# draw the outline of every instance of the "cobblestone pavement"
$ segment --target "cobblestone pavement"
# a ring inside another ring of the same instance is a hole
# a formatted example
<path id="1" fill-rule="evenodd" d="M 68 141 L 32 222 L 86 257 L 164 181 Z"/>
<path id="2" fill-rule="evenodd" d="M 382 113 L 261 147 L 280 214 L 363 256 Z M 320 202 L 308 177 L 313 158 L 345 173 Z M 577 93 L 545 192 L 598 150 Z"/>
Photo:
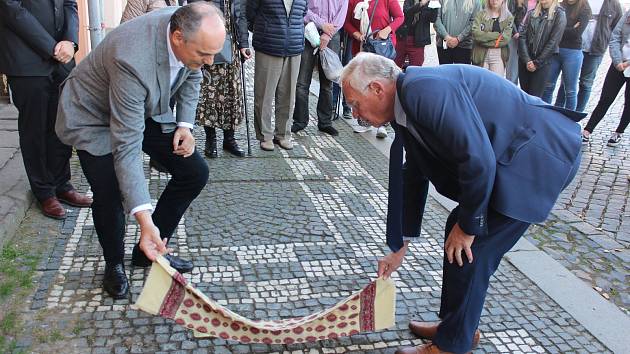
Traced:
<path id="1" fill-rule="evenodd" d="M 177 231 L 176 247 L 179 254 L 195 260 L 197 267 L 188 278 L 212 298 L 246 316 L 254 318 L 275 318 L 304 315 L 330 305 L 365 285 L 374 274 L 376 258 L 386 252 L 383 239 L 386 208 L 385 186 L 387 161 L 364 140 L 354 137 L 347 126 L 342 126 L 339 139 L 315 134 L 315 127 L 309 127 L 306 134 L 298 136 L 295 150 L 267 153 L 254 149 L 255 157 L 247 159 L 223 158 L 209 161 L 212 180 L 192 206 Z M 127 267 L 132 284 L 130 299 L 113 301 L 101 292 L 100 281 L 104 266 L 88 209 L 74 210 L 56 233 L 40 235 L 41 241 L 50 243 L 50 251 L 41 262 L 39 288 L 26 304 L 25 317 L 33 319 L 28 326 L 32 332 L 42 328 L 59 331 L 64 339 L 51 343 L 40 343 L 34 338 L 25 338 L 20 345 L 30 345 L 33 352 L 122 353 L 127 352 L 193 352 L 236 353 L 292 351 L 307 352 L 391 352 L 399 345 L 418 343 L 406 329 L 408 319 L 435 320 L 440 295 L 442 230 L 447 212 L 431 200 L 425 220 L 422 239 L 411 246 L 411 255 L 398 274 L 397 327 L 388 331 L 310 344 L 282 346 L 244 345 L 218 340 L 197 340 L 174 323 L 133 310 L 131 305 L 139 295 L 147 270 Z M 480 329 L 485 332 L 478 352 L 606 352 L 605 348 L 587 333 L 582 327 L 509 263 L 503 262 L 490 289 Z M 148 171 L 153 195 L 166 184 L 168 176 Z M 53 223 L 31 210 L 25 228 Z M 134 224 L 127 227 L 127 261 L 138 232 Z M 79 177 L 77 161 L 73 161 L 74 176 Z M 75 184 L 85 190 L 85 182 L 78 178 Z"/>
<path id="2" fill-rule="evenodd" d="M 224 156 L 208 161 L 211 173 L 210 182 L 182 220 L 173 243 L 179 255 L 194 260 L 197 267 L 187 278 L 212 298 L 247 317 L 265 319 L 302 316 L 329 306 L 367 284 L 374 275 L 376 258 L 388 252 L 384 243 L 387 160 L 365 140 L 353 133 L 348 125 L 336 122 L 341 133 L 338 138 L 320 135 L 313 124 L 297 136 L 295 150 L 262 152 L 255 144 L 252 157 L 240 159 Z M 412 244 L 408 258 L 396 277 L 398 286 L 397 325 L 391 330 L 308 344 L 280 345 L 244 345 L 222 340 L 196 340 L 181 327 L 172 322 L 137 311 L 131 306 L 139 294 L 148 271 L 130 267 L 129 262 L 133 241 L 138 238 L 138 228 L 132 223 L 127 228 L 126 262 L 131 283 L 130 299 L 114 301 L 105 295 L 100 287 L 104 266 L 89 209 L 72 209 L 68 219 L 61 223 L 44 218 L 37 210 L 30 210 L 17 235 L 45 245 L 47 250 L 38 267 L 36 292 L 24 301 L 25 335 L 19 340 L 18 347 L 40 353 L 148 353 L 161 352 L 184 353 L 258 353 L 279 352 L 318 353 L 392 353 L 397 346 L 419 343 L 406 328 L 409 319 L 435 320 L 439 305 L 443 227 L 448 211 L 430 199 L 423 225 L 423 238 Z M 562 353 L 566 352 L 607 353 L 606 348 L 511 264 L 504 261 L 494 277 L 481 321 L 482 339 L 478 352 Z M 146 169 L 151 193 L 156 199 L 168 180 L 168 176 Z M 76 160 L 72 159 L 73 181 L 80 190 L 88 189 Z M 55 333 L 53 341 L 41 333 Z M 200 147 L 204 137 L 198 136 Z"/>

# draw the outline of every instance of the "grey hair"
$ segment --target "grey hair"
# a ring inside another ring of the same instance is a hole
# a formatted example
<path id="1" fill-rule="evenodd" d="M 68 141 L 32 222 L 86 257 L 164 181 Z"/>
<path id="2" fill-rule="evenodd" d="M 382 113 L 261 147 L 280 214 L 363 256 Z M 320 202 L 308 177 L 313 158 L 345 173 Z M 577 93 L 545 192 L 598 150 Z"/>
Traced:
<path id="1" fill-rule="evenodd" d="M 361 52 L 346 65 L 341 73 L 340 82 L 344 83 L 348 83 L 356 90 L 362 93 L 366 91 L 371 82 L 379 80 L 384 80 L 395 81 L 402 70 L 391 60 L 382 56 L 377 55 L 373 53 Z"/>
<path id="2" fill-rule="evenodd" d="M 170 19 L 170 32 L 173 33 L 177 30 L 181 32 L 185 40 L 188 40 L 196 34 L 200 27 L 203 20 L 207 18 L 218 16 L 221 24 L 225 27 L 225 19 L 220 9 L 212 3 L 204 2 L 194 2 L 179 8 L 174 12 Z"/>

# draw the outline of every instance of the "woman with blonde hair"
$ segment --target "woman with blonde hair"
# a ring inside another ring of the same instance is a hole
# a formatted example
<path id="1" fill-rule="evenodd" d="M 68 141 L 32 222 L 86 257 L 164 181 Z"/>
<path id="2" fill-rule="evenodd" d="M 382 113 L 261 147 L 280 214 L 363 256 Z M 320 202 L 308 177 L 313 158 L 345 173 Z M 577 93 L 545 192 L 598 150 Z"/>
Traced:
<path id="1" fill-rule="evenodd" d="M 563 9 L 558 6 L 558 0 L 540 0 L 534 9 L 528 12 L 519 39 L 519 79 L 521 87 L 524 91 L 534 96 L 541 97 L 544 91 L 546 82 L 549 75 L 551 57 L 559 52 L 559 43 L 562 37 L 566 23 L 566 17 Z"/>
<path id="2" fill-rule="evenodd" d="M 470 64 L 472 43 L 471 32 L 473 20 L 480 8 L 479 0 L 443 0 L 434 25 L 436 32 L 436 42 L 439 64 L 452 64 L 457 63 Z"/>
<path id="3" fill-rule="evenodd" d="M 512 36 L 512 28 L 514 18 L 508 9 L 507 4 L 505 0 L 487 0 L 484 11 L 480 11 L 476 16 L 472 27 L 473 47 L 471 60 L 474 65 L 481 66 L 490 70 L 501 76 L 505 76 L 505 69 L 509 54 L 508 44 Z"/>

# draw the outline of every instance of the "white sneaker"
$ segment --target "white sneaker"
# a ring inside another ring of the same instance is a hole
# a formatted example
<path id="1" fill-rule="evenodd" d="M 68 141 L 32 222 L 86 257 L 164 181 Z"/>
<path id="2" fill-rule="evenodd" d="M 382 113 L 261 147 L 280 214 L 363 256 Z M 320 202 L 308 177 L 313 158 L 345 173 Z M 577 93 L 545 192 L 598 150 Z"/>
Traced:
<path id="1" fill-rule="evenodd" d="M 383 126 L 379 127 L 378 126 L 376 133 L 376 137 L 382 139 L 386 138 L 388 135 L 386 128 Z"/>
<path id="2" fill-rule="evenodd" d="M 607 143 L 608 146 L 613 147 L 618 145 L 621 141 L 622 135 L 621 133 L 613 132 Z"/>
<path id="3" fill-rule="evenodd" d="M 356 123 L 357 124 L 353 125 L 353 131 L 356 133 L 362 133 L 370 131 L 373 127 L 367 122 L 361 119 L 357 119 Z"/>
<path id="4" fill-rule="evenodd" d="M 273 141 L 269 140 L 265 140 L 260 142 L 260 147 L 262 150 L 269 151 L 273 151 L 275 147 Z"/>
<path id="5" fill-rule="evenodd" d="M 353 131 L 356 133 L 364 133 L 372 130 L 373 127 L 366 127 L 358 125 L 354 125 L 353 127 Z"/>

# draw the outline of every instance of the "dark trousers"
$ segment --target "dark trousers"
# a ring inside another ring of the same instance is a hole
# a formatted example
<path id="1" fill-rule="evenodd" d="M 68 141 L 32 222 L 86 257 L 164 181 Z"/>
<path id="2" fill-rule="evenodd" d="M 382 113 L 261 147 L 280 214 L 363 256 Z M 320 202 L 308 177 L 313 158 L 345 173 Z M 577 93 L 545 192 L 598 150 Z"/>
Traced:
<path id="1" fill-rule="evenodd" d="M 170 239 L 190 203 L 196 198 L 207 183 L 209 171 L 206 162 L 196 150 L 190 157 L 185 158 L 174 154 L 172 142 L 174 133 L 162 133 L 160 125 L 152 120 L 147 118 L 144 135 L 143 151 L 167 169 L 171 175 L 171 179 L 159 199 L 152 215 L 153 221 L 160 231 L 161 237 Z M 124 252 L 125 218 L 117 177 L 114 170 L 113 155 L 95 156 L 90 154 L 86 151 L 78 151 L 80 163 L 93 192 L 92 214 L 95 228 L 107 263 L 115 264 L 123 262 Z"/>
<path id="2" fill-rule="evenodd" d="M 340 39 L 344 44 L 343 52 L 339 49 L 339 54 L 341 61 L 344 66 L 352 59 L 352 38 L 342 29 L 338 32 L 340 36 Z M 343 108 L 343 112 L 350 112 L 351 109 L 343 96 L 341 91 L 341 87 L 337 83 L 333 83 L 333 103 L 335 106 L 335 111 L 338 107 L 337 106 L 340 94 L 342 96 L 341 101 Z"/>
<path id="3" fill-rule="evenodd" d="M 526 65 L 519 60 L 519 80 L 521 88 L 523 91 L 533 96 L 542 97 L 545 90 L 546 83 L 548 79 L 550 71 L 550 65 L 544 65 L 533 72 L 528 71 Z"/>
<path id="4" fill-rule="evenodd" d="M 440 65 L 449 64 L 471 64 L 471 49 L 462 48 L 458 47 L 444 49 L 438 46 L 437 48 L 437 52 Z"/>
<path id="5" fill-rule="evenodd" d="M 624 84 L 626 85 L 624 95 L 624 109 L 623 109 L 620 121 L 616 130 L 617 133 L 623 133 L 629 124 L 630 122 L 630 108 L 628 104 L 630 103 L 630 86 L 629 88 L 630 79 L 626 78 L 623 74 L 624 73 L 619 71 L 611 64 L 602 87 L 600 98 L 585 128 L 585 130 L 592 133 L 595 128 L 604 116 L 612 103 L 613 103 L 617 95 Z"/>
<path id="6" fill-rule="evenodd" d="M 472 345 L 472 340 L 474 333 L 478 326 L 490 278 L 496 270 L 504 254 L 511 249 L 527 229 L 530 224 L 507 217 L 492 210 L 488 210 L 488 235 L 476 237 L 472 246 L 473 262 L 469 264 L 464 255 L 464 264 L 461 268 L 456 262 L 449 264 L 445 255 L 443 263 L 443 279 L 441 299 L 441 306 L 439 316 L 442 320 L 433 341 L 442 351 L 458 353 L 470 352 Z M 445 230 L 445 242 L 458 217 L 458 208 L 455 208 L 448 217 Z"/>
<path id="7" fill-rule="evenodd" d="M 13 95 L 14 103 L 18 110 L 18 122 L 19 142 L 27 176 L 34 196 L 41 201 L 72 189 L 70 182 L 70 172 L 69 159 L 72 153 L 72 148 L 62 143 L 55 133 L 55 127 L 60 83 L 67 77 L 68 73 L 64 67 L 60 66 L 50 76 L 22 77 L 11 76 L 7 77 Z"/>
<path id="8" fill-rule="evenodd" d="M 397 38 L 396 49 L 396 54 L 395 63 L 402 69 L 405 65 L 408 58 L 409 62 L 409 66 L 422 66 L 424 62 L 424 46 L 415 46 L 415 40 L 414 36 L 410 35 L 406 37 L 401 37 Z"/>
<path id="9" fill-rule="evenodd" d="M 308 41 L 306 41 L 304 50 L 301 56 L 300 67 L 296 87 L 296 99 L 293 117 L 293 126 L 302 129 L 308 125 L 309 117 L 309 89 L 312 80 L 313 70 L 317 66 L 319 75 L 319 96 L 317 105 L 318 127 L 323 128 L 331 126 L 333 110 L 333 106 L 332 83 L 325 75 L 320 62 L 319 54 L 313 54 L 314 49 Z M 336 53 L 339 52 L 340 44 L 340 36 L 337 32 L 330 41 L 328 47 Z"/>

